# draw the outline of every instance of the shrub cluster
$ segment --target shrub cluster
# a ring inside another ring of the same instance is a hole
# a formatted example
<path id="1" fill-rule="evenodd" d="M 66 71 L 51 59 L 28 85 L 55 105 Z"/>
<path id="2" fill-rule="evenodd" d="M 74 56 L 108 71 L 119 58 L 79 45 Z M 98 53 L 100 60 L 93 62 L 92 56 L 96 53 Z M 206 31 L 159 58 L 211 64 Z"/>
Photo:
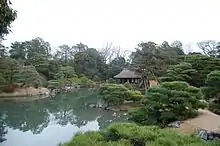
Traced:
<path id="1" fill-rule="evenodd" d="M 53 89 L 54 89 L 61 85 L 71 84 L 74 85 L 81 85 L 83 87 L 87 87 L 87 86 L 95 83 L 90 79 L 89 79 L 85 76 L 80 77 L 74 76 L 76 77 L 68 78 L 64 78 L 56 80 L 52 80 L 48 81 L 48 88 Z"/>
<path id="2" fill-rule="evenodd" d="M 209 105 L 209 109 L 215 113 L 220 115 L 220 71 L 215 71 L 211 72 L 211 73 L 207 75 L 206 83 L 205 87 L 202 88 L 203 93 L 205 97 L 207 100 L 211 100 L 210 104 Z"/>
<path id="3" fill-rule="evenodd" d="M 124 101 L 127 100 L 140 101 L 143 97 L 144 96 L 140 93 L 142 92 L 130 90 L 123 85 L 119 84 L 104 84 L 99 90 L 99 94 L 100 98 L 104 100 L 108 105 L 116 105 L 120 104 Z"/>
<path id="4" fill-rule="evenodd" d="M 197 114 L 197 109 L 206 107 L 206 103 L 200 100 L 201 98 L 202 100 L 202 95 L 200 89 L 196 87 L 190 86 L 188 83 L 180 81 L 175 81 L 173 82 L 165 82 L 160 85 L 148 89 L 146 93 L 146 98 L 142 99 L 145 106 L 130 112 L 130 119 L 138 123 L 145 125 L 150 125 L 154 124 L 162 126 L 166 126 L 169 123 L 176 120 L 183 120 L 189 118 L 195 117 Z"/>
<path id="5" fill-rule="evenodd" d="M 219 142 L 214 141 L 210 142 L 206 142 L 206 143 L 194 135 L 183 134 L 169 129 L 160 129 L 159 127 L 153 126 L 139 126 L 135 124 L 131 123 L 116 123 L 118 124 L 113 124 L 108 127 L 106 131 L 89 132 L 83 133 L 85 134 L 80 133 L 76 134 L 70 142 L 63 144 L 63 146 L 146 146 L 144 145 L 151 146 L 203 146 L 207 145 L 212 146 L 216 146 L 220 144 Z"/>

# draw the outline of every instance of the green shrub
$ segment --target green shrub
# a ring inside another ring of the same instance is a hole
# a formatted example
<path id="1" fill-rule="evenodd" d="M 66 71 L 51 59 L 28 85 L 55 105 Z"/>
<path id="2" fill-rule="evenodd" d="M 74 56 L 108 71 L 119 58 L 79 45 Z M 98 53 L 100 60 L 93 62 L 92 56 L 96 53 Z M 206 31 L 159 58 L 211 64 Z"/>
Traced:
<path id="1" fill-rule="evenodd" d="M 202 91 L 206 99 L 210 100 L 211 102 L 209 106 L 209 109 L 215 113 L 218 114 L 220 114 L 220 71 L 214 71 L 207 75 L 206 84 L 206 86 L 202 88 Z"/>
<path id="2" fill-rule="evenodd" d="M 110 83 L 115 84 L 116 82 L 116 80 L 112 78 L 111 77 L 108 81 L 108 83 Z"/>
<path id="3" fill-rule="evenodd" d="M 159 78 L 159 80 L 163 82 L 180 81 L 184 81 L 192 85 L 194 84 L 192 78 L 196 75 L 197 71 L 194 69 L 193 69 L 191 64 L 189 63 L 181 62 L 183 63 L 180 63 L 176 65 L 170 66 L 170 67 L 167 71 L 165 75 Z"/>
<path id="4" fill-rule="evenodd" d="M 95 76 L 91 79 L 96 82 L 100 82 L 101 80 L 101 78 L 97 76 Z"/>
<path id="5" fill-rule="evenodd" d="M 194 83 L 194 86 L 200 87 L 205 85 L 205 82 L 208 74 L 213 71 L 218 70 L 220 70 L 220 58 L 210 57 L 206 55 L 196 54 L 194 55 L 187 55 L 185 58 L 185 62 L 189 63 L 193 66 L 191 67 L 197 71 L 196 75 L 192 78 Z"/>
<path id="6" fill-rule="evenodd" d="M 127 83 L 124 83 L 124 86 L 130 90 L 133 90 L 133 88 L 132 84 L 128 83 L 130 82 L 125 82 Z"/>
<path id="7" fill-rule="evenodd" d="M 94 82 L 85 76 L 83 76 L 79 78 L 82 85 L 83 84 L 93 84 Z"/>
<path id="8" fill-rule="evenodd" d="M 81 82 L 80 78 L 76 77 L 71 78 L 69 79 L 72 84 L 81 84 Z"/>
<path id="9" fill-rule="evenodd" d="M 134 91 L 130 90 L 123 85 L 119 84 L 106 84 L 99 89 L 99 94 L 100 98 L 102 98 L 107 104 L 112 105 L 117 105 L 122 103 L 123 101 L 127 100 L 140 101 L 143 97 L 143 95 L 138 91 Z"/>
<path id="10" fill-rule="evenodd" d="M 61 83 L 57 80 L 52 80 L 48 81 L 48 88 L 51 89 L 56 89 L 60 84 Z"/>
<path id="11" fill-rule="evenodd" d="M 70 142 L 63 144 L 63 146 L 146 146 L 144 145 L 151 146 L 203 146 L 207 145 L 212 146 L 219 146 L 220 142 L 215 141 L 211 142 L 205 142 L 203 141 L 199 138 L 194 135 L 185 134 L 179 133 L 176 131 L 169 129 L 160 129 L 159 127 L 153 126 L 139 126 L 135 124 L 131 123 L 114 123 L 116 124 L 111 124 L 107 129 L 106 131 L 88 132 L 87 132 L 83 134 L 78 134 L 75 136 L 73 138 Z"/>
<path id="12" fill-rule="evenodd" d="M 23 84 L 27 84 L 37 86 L 41 86 L 44 84 L 41 82 L 45 81 L 41 78 L 43 77 L 37 72 L 35 67 L 33 66 L 23 66 L 23 68 L 17 73 L 13 76 L 16 80 L 14 81 L 17 83 Z"/>
<path id="13" fill-rule="evenodd" d="M 200 108 L 204 108 L 206 105 L 205 103 L 201 101 L 202 97 L 202 95 L 199 88 L 194 87 L 189 85 L 185 82 L 177 81 L 173 81 L 175 82 L 165 82 L 160 85 L 148 89 L 146 93 L 146 98 L 144 98 L 143 102 L 145 106 L 143 108 L 133 111 L 132 111 L 128 114 L 131 116 L 130 119 L 138 123 L 146 125 L 157 124 L 161 126 L 165 126 L 169 123 L 176 120 L 183 120 L 189 118 L 195 117 L 196 116 L 198 112 L 196 111 Z"/>
<path id="14" fill-rule="evenodd" d="M 141 93 L 142 92 L 138 91 L 128 90 L 127 92 L 128 96 L 126 100 L 139 101 L 144 97 Z"/>
<path id="15" fill-rule="evenodd" d="M 4 76 L 3 78 L 0 72 L 0 92 L 1 92 L 5 89 L 6 85 L 6 80 L 5 82 Z"/>
<path id="16" fill-rule="evenodd" d="M 126 93 L 128 89 L 123 86 L 124 85 L 112 84 L 106 84 L 99 89 L 99 94 L 100 98 L 101 98 L 109 105 L 115 105 L 120 104 L 124 101 L 126 97 Z"/>

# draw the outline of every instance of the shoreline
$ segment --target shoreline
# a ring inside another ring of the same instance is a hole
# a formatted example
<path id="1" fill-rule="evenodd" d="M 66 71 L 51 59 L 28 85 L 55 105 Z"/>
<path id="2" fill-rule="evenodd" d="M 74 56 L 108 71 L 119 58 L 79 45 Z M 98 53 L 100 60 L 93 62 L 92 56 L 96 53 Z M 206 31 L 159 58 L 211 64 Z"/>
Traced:
<path id="1" fill-rule="evenodd" d="M 0 102 L 9 101 L 32 101 L 42 99 L 48 98 L 51 96 L 49 95 L 35 95 L 33 96 L 21 96 L 17 97 L 19 96 L 14 97 L 16 96 L 10 97 L 0 97 Z"/>
<path id="2" fill-rule="evenodd" d="M 50 92 L 49 89 L 41 87 L 39 88 L 29 87 L 27 88 L 19 88 L 15 89 L 15 91 L 11 93 L 0 93 L 0 101 L 7 101 L 11 100 L 18 101 L 30 101 L 39 99 L 43 99 L 48 97 L 50 96 Z"/>

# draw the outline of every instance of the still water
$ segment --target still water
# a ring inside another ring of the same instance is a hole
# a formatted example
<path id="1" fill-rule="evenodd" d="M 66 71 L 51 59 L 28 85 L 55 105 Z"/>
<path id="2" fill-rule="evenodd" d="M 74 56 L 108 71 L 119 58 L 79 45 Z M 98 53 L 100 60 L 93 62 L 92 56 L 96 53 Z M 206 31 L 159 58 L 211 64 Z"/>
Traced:
<path id="1" fill-rule="evenodd" d="M 56 146 L 60 143 L 63 143 L 71 139 L 74 134 L 79 131 L 83 132 L 90 130 L 96 130 L 106 128 L 110 123 L 118 121 L 124 121 L 126 118 L 123 113 L 116 113 L 109 111 L 104 111 L 100 109 L 91 108 L 87 105 L 91 103 L 96 103 L 97 99 L 97 91 L 81 90 L 77 91 L 72 93 L 60 94 L 53 98 L 49 98 L 35 101 L 23 102 L 4 102 L 0 103 L 0 146 Z"/>

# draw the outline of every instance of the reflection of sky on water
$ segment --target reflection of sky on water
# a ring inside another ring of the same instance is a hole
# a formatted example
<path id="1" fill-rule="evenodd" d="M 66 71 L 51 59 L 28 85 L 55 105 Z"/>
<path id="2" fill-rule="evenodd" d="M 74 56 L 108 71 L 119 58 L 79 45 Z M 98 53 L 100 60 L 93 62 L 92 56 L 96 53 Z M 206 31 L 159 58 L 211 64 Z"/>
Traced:
<path id="1" fill-rule="evenodd" d="M 8 133 L 5 138 L 7 139 L 6 141 L 0 144 L 2 146 L 57 146 L 57 144 L 61 142 L 62 143 L 67 141 L 70 140 L 77 131 L 82 131 L 82 132 L 91 130 L 98 130 L 99 128 L 97 120 L 93 121 L 91 121 L 86 124 L 86 125 L 79 128 L 76 126 L 69 124 L 68 124 L 64 126 L 59 125 L 50 123 L 40 134 L 34 134 L 30 131 L 24 132 L 18 130 L 14 130 L 10 128 L 8 129 Z"/>

